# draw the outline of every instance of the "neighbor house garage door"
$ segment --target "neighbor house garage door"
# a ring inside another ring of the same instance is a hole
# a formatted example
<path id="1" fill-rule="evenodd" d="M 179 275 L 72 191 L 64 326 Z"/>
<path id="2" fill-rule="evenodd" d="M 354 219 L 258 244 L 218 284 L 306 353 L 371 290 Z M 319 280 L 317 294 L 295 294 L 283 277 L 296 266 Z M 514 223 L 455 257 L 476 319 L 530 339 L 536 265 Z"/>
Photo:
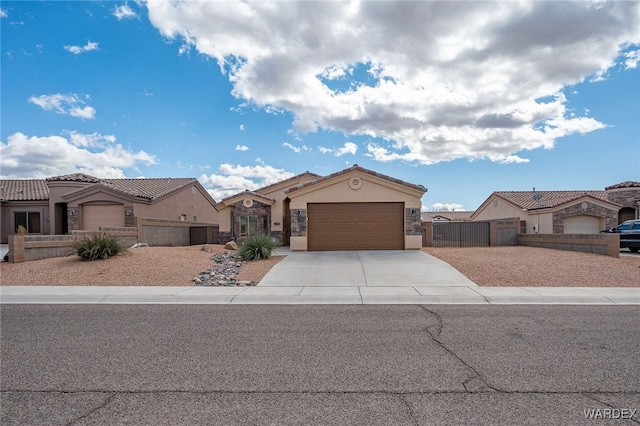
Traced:
<path id="1" fill-rule="evenodd" d="M 596 234 L 600 232 L 600 220 L 598 217 L 583 215 L 579 215 L 581 216 L 576 216 L 565 219 L 564 224 L 564 234 Z"/>
<path id="2" fill-rule="evenodd" d="M 334 250 L 404 250 L 404 203 L 315 203 L 308 205 L 307 245 L 309 251 Z"/>
<path id="3" fill-rule="evenodd" d="M 84 205 L 82 211 L 83 230 L 98 230 L 99 226 L 108 227 L 124 227 L 124 206 L 121 204 L 103 204 L 101 205 L 96 204 Z"/>

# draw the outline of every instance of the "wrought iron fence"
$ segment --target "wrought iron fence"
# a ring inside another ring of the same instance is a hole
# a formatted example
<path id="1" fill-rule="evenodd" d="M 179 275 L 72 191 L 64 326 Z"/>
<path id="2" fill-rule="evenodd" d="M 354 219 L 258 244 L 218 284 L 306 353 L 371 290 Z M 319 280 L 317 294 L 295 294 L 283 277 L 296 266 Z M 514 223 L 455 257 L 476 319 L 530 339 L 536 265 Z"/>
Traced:
<path id="1" fill-rule="evenodd" d="M 490 245 L 490 222 L 434 222 L 432 228 L 432 245 L 435 247 L 481 247 Z"/>

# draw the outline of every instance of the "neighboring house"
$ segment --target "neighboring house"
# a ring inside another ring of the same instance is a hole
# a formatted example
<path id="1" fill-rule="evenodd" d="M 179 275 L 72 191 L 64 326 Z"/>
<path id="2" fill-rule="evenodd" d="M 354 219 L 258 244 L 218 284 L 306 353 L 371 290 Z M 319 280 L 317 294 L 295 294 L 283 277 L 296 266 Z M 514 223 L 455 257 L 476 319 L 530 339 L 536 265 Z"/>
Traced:
<path id="1" fill-rule="evenodd" d="M 603 230 L 616 226 L 623 221 L 640 217 L 639 213 L 640 203 L 640 182 L 629 181 L 610 186 L 604 190 L 568 191 L 495 191 L 471 216 L 471 220 L 476 221 L 517 217 L 526 222 L 526 233 L 585 234 L 598 233 Z"/>
<path id="2" fill-rule="evenodd" d="M 471 211 L 429 211 L 425 212 L 422 212 L 421 217 L 422 222 L 448 222 L 471 221 L 470 217 L 475 212 Z"/>
<path id="3" fill-rule="evenodd" d="M 243 238 L 262 233 L 269 235 L 281 244 L 291 246 L 292 251 L 318 250 L 419 249 L 422 243 L 420 211 L 422 195 L 427 191 L 425 187 L 398 180 L 355 165 L 347 169 L 324 177 L 308 172 L 255 191 L 246 191 L 224 199 L 217 206 L 220 213 L 220 241 Z"/>
<path id="4" fill-rule="evenodd" d="M 135 226 L 136 218 L 148 218 L 178 220 L 218 224 L 218 215 L 214 200 L 195 178 L 121 179 L 102 179 L 79 173 L 38 180 L 0 180 L 0 243 L 7 243 L 9 235 L 15 234 L 19 225 L 24 226 L 29 234 L 55 235 L 66 234 L 74 230 L 97 230 L 100 226 L 117 227 Z"/>

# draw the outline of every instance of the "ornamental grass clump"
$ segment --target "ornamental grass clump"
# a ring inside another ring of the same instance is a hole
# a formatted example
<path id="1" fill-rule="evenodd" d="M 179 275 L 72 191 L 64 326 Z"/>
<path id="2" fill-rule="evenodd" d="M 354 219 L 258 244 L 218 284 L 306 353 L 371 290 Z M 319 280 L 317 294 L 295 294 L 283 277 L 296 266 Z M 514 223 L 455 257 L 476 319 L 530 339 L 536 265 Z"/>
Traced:
<path id="1" fill-rule="evenodd" d="M 86 236 L 82 236 L 74 243 L 73 247 L 79 257 L 83 259 L 92 261 L 102 259 L 106 259 L 121 253 L 127 250 L 120 243 L 116 235 L 111 234 L 104 232 L 100 232 Z"/>
<path id="2" fill-rule="evenodd" d="M 246 239 L 238 250 L 238 255 L 244 260 L 253 260 L 268 259 L 271 255 L 272 250 L 276 247 L 276 243 L 269 237 L 265 235 L 260 235 Z"/>

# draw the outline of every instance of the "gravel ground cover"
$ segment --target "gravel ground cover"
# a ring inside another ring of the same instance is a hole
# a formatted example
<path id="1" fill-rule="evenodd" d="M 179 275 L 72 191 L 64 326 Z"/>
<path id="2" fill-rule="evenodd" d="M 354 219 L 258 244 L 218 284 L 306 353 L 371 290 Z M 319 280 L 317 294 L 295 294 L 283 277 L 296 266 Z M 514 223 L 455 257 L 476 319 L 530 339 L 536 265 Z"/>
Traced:
<path id="1" fill-rule="evenodd" d="M 640 256 L 614 258 L 608 256 L 577 252 L 518 246 L 512 247 L 435 248 L 423 248 L 422 250 L 450 264 L 470 279 L 480 286 L 521 287 L 640 287 Z"/>
<path id="2" fill-rule="evenodd" d="M 130 249 L 120 255 L 104 260 L 90 262 L 81 260 L 76 256 L 52 258 L 14 264 L 4 262 L 0 263 L 0 284 L 30 286 L 34 285 L 71 286 L 77 285 L 108 286 L 194 286 L 193 278 L 213 265 L 212 255 L 222 252 L 229 252 L 221 245 L 208 245 L 212 252 L 203 251 L 201 246 L 179 247 L 146 247 Z M 247 262 L 238 275 L 237 280 L 259 281 L 274 264 L 281 260 L 284 256 L 274 256 L 266 260 Z"/>
<path id="3" fill-rule="evenodd" d="M 423 248 L 426 252 L 449 263 L 477 284 L 483 286 L 613 287 L 640 287 L 640 256 L 615 258 L 601 255 L 526 247 L 485 247 L 481 248 Z M 46 259 L 16 264 L 0 263 L 0 285 L 57 285 L 136 286 L 194 286 L 193 278 L 213 265 L 212 254 L 228 251 L 221 245 L 209 245 L 211 252 L 202 251 L 201 246 L 181 247 L 152 247 L 132 249 L 114 258 L 92 262 L 82 261 L 75 256 Z M 257 282 L 284 256 L 274 256 L 266 260 L 247 262 L 236 279 Z"/>

